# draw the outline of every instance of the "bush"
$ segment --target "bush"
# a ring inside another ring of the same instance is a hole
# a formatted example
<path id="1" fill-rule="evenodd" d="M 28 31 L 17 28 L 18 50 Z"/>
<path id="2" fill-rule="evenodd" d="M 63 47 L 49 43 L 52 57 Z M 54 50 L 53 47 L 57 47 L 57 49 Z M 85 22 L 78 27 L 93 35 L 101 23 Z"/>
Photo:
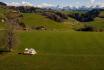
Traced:
<path id="1" fill-rule="evenodd" d="M 64 19 L 68 19 L 68 16 L 66 14 L 59 12 L 54 13 Z"/>
<path id="2" fill-rule="evenodd" d="M 46 13 L 43 13 L 43 15 L 50 19 L 51 19 L 58 22 L 63 22 L 64 20 L 64 19 L 54 13 L 48 13 L 50 12 Z"/>
<path id="3" fill-rule="evenodd" d="M 47 30 L 47 27 L 45 26 L 35 26 L 37 27 L 34 26 L 30 28 L 34 29 L 32 30 Z"/>
<path id="4" fill-rule="evenodd" d="M 103 32 L 104 30 L 104 28 L 97 28 L 92 26 L 86 25 L 83 27 L 75 30 L 78 31 L 86 31 L 84 32 L 88 31 L 92 31 L 99 32 Z"/>
<path id="5" fill-rule="evenodd" d="M 99 14 L 99 18 L 104 18 L 104 16 L 100 15 Z"/>
<path id="6" fill-rule="evenodd" d="M 82 12 L 82 14 L 76 13 L 72 14 L 69 14 L 69 17 L 71 17 L 77 20 L 77 21 L 84 22 L 89 22 L 94 20 L 94 18 L 87 14 L 83 14 Z"/>
<path id="7" fill-rule="evenodd" d="M 0 48 L 0 54 L 4 53 L 5 52 L 11 52 L 6 48 Z"/>
<path id="8" fill-rule="evenodd" d="M 26 25 L 25 24 L 21 22 L 21 23 L 18 24 L 24 29 L 26 29 Z"/>
<path id="9" fill-rule="evenodd" d="M 77 31 L 95 31 L 97 29 L 94 27 L 85 25 L 84 27 L 76 30 Z"/>

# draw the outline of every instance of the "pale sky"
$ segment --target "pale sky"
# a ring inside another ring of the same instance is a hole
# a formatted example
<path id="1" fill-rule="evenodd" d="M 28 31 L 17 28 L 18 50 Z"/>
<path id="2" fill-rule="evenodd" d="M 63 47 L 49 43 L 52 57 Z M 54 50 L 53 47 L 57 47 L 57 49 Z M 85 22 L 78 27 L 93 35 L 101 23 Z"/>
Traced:
<path id="1" fill-rule="evenodd" d="M 4 2 L 9 4 L 7 5 L 17 5 L 15 6 L 22 5 L 29 5 L 42 7 L 49 6 L 55 6 L 60 5 L 61 7 L 68 6 L 83 6 L 96 5 L 104 6 L 104 0 L 0 0 L 0 2 Z"/>

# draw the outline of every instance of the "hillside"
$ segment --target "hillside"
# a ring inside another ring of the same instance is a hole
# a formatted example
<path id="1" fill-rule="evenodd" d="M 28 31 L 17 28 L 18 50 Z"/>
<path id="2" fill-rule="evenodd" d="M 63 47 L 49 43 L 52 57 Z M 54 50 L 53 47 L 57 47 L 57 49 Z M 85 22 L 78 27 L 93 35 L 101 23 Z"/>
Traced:
<path id="1" fill-rule="evenodd" d="M 104 11 L 101 11 L 99 15 L 99 16 L 103 18 L 104 16 Z"/>
<path id="2" fill-rule="evenodd" d="M 26 24 L 26 26 L 30 28 L 39 26 L 43 26 L 47 27 L 48 30 L 72 30 L 72 28 L 83 26 L 83 24 L 81 24 L 77 21 L 69 17 L 69 19 L 68 20 L 64 20 L 66 21 L 64 22 L 59 23 L 61 22 L 57 22 L 48 18 L 47 18 L 44 16 L 37 13 L 23 13 L 23 18 L 21 19 L 24 24 Z M 10 10 L 11 9 L 7 9 L 6 7 L 0 7 L 0 18 L 4 18 L 6 16 L 4 14 Z M 0 20 L 0 28 L 2 29 L 4 26 L 4 22 L 3 24 Z"/>
<path id="3" fill-rule="evenodd" d="M 2 23 L 2 18 L 6 17 L 5 16 L 4 14 L 9 10 L 5 8 L 6 7 L 0 6 L 0 29 L 4 28 L 5 26 L 3 22 Z"/>
<path id="4" fill-rule="evenodd" d="M 95 21 L 86 22 L 82 22 L 78 21 L 75 19 L 70 17 L 66 20 L 65 21 L 60 23 L 61 22 L 57 22 L 48 18 L 47 17 L 42 15 L 38 13 L 23 13 L 23 18 L 21 19 L 24 24 L 26 24 L 27 27 L 31 28 L 40 26 L 44 26 L 48 29 L 46 30 L 70 30 L 77 29 L 83 27 L 83 25 L 86 25 L 84 24 L 88 25 L 93 26 L 97 28 L 103 28 L 104 26 L 103 22 L 104 23 L 103 19 L 104 21 L 104 18 L 100 18 L 103 17 L 104 13 L 104 11 L 100 11 L 99 17 L 97 17 L 93 20 Z M 0 10 L 0 18 L 4 18 L 5 16 L 3 15 L 11 9 L 7 9 L 6 7 L 2 7 L 1 5 Z M 65 14 L 79 13 L 83 13 L 84 12 L 74 11 L 59 11 Z M 4 27 L 4 25 L 0 20 L 0 28 Z"/>
<path id="5" fill-rule="evenodd" d="M 95 18 L 95 20 L 91 22 L 88 22 L 85 24 L 96 27 L 97 28 L 104 28 L 104 18 L 100 18 L 99 17 Z"/>
<path id="6" fill-rule="evenodd" d="M 47 18 L 46 17 L 39 14 L 33 14 L 27 13 L 29 14 L 23 14 L 24 18 L 23 16 L 23 21 L 26 25 L 30 27 L 39 26 L 45 26 L 49 29 L 47 30 L 72 30 L 72 28 L 78 27 L 82 27 L 83 25 L 84 24 L 79 24 L 81 23 L 77 21 L 71 18 L 70 18 L 64 22 L 59 23 L 61 22 L 57 22 Z M 29 19 L 29 20 L 28 21 L 28 19 Z"/>
<path id="7" fill-rule="evenodd" d="M 57 22 L 39 13 L 23 13 L 19 12 L 19 13 L 16 11 L 15 15 L 10 15 L 14 13 L 12 13 L 7 17 L 12 16 L 12 20 L 11 17 L 10 18 L 11 22 L 13 19 L 14 21 L 13 23 L 17 22 L 19 24 L 17 21 L 20 21 L 22 24 L 27 25 L 25 26 L 31 30 L 15 29 L 15 32 L 12 32 L 12 29 L 10 32 L 6 32 L 2 30 L 1 30 L 0 35 L 0 69 L 3 70 L 104 70 L 104 33 L 102 32 L 90 32 L 92 31 L 87 32 L 75 31 L 75 29 L 79 29 L 84 27 L 86 25 L 93 26 L 97 28 L 104 28 L 104 18 L 99 17 L 96 17 L 94 21 L 86 22 L 81 22 L 73 18 L 69 17 L 68 18 L 68 19 L 62 22 Z M 36 50 L 37 54 L 35 55 L 24 55 L 23 53 L 25 48 L 33 48 Z M 0 17 L 1 19 L 5 17 L 4 13 L 5 14 L 8 11 L 7 8 L 0 7 Z M 32 30 L 33 27 L 37 27 L 40 26 L 44 26 L 48 29 L 46 30 L 38 30 L 34 29 Z M 11 51 L 7 52 L 8 45 L 7 47 L 8 42 L 11 45 L 13 43 Z M 5 29 L 3 28 L 5 27 L 4 24 L 6 23 L 2 23 L 0 20 L 0 29 Z M 70 12 L 66 11 L 62 11 L 62 13 L 66 14 L 73 13 L 72 11 Z M 21 18 L 17 18 L 14 16 L 16 16 L 20 15 L 22 13 Z M 102 16 L 104 12 L 101 12 L 100 15 Z M 16 46 L 14 46 L 14 43 L 16 40 Z M 15 20 L 14 17 L 15 17 L 17 19 Z M 17 12 L 18 14 L 18 15 L 16 14 Z M 15 36 L 13 35 L 14 33 L 15 35 Z M 10 42 L 13 41 L 12 43 Z M 6 48 L 6 52 L 5 50 Z"/>
<path id="8" fill-rule="evenodd" d="M 94 21 L 88 22 L 84 22 L 88 25 L 93 26 L 97 28 L 104 28 L 104 17 L 103 19 L 104 15 L 104 11 L 101 11 L 98 17 L 95 18 Z"/>

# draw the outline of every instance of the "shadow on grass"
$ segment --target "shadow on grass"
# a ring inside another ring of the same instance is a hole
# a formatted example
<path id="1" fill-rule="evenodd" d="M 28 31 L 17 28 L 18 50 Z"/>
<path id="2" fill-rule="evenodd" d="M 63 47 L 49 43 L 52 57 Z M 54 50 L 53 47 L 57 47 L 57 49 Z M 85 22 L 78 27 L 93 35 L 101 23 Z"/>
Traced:
<path id="1" fill-rule="evenodd" d="M 0 48 L 0 54 L 2 54 L 10 52 L 8 49 L 4 48 Z"/>

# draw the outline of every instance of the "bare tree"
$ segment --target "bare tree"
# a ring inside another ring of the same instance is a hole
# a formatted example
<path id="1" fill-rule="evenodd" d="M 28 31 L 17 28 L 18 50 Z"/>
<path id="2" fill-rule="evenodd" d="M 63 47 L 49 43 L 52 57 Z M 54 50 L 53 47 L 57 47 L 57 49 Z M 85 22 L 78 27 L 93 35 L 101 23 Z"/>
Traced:
<path id="1" fill-rule="evenodd" d="M 7 34 L 7 47 L 10 52 L 15 45 L 16 45 L 16 40 L 17 42 L 16 37 L 16 28 L 18 24 L 18 22 L 17 22 L 19 17 L 17 13 L 18 12 L 13 12 L 11 11 L 7 13 L 6 16 L 6 20 Z"/>
<path id="2" fill-rule="evenodd" d="M 10 51 L 11 51 L 11 50 L 15 45 L 16 39 L 15 32 L 13 28 L 8 28 L 7 33 L 7 46 Z"/>

